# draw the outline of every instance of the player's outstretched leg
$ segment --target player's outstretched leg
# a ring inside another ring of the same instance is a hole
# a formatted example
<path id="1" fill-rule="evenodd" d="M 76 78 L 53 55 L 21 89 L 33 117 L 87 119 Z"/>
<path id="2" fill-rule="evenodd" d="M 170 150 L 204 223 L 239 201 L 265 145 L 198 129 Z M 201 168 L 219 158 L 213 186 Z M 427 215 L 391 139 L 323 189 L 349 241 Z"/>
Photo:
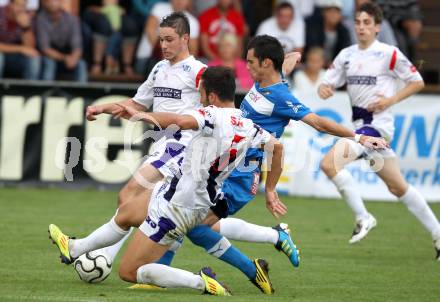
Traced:
<path id="1" fill-rule="evenodd" d="M 205 249 L 211 255 L 241 270 L 249 279 L 255 285 L 266 294 L 272 294 L 274 291 L 268 274 L 268 270 L 263 269 L 267 266 L 261 265 L 259 266 L 256 262 L 251 261 L 249 258 L 236 248 L 224 237 L 210 228 L 208 225 L 198 225 L 187 233 L 187 237 L 195 244 Z"/>
<path id="2" fill-rule="evenodd" d="M 113 216 L 110 221 L 97 229 L 88 236 L 81 239 L 77 239 L 71 238 L 61 232 L 61 230 L 54 224 L 49 225 L 49 234 L 51 239 L 57 246 L 61 255 L 61 261 L 66 264 L 71 264 L 76 258 L 85 253 L 112 245 L 121 240 L 129 231 L 123 229 L 116 224 Z"/>
<path id="3" fill-rule="evenodd" d="M 272 228 L 257 225 L 249 223 L 241 219 L 233 218 L 223 218 L 212 228 L 217 231 L 222 235 L 229 239 L 248 242 L 270 243 L 274 245 L 276 249 L 283 252 L 289 259 L 294 267 L 299 267 L 299 252 L 290 235 L 290 231 L 287 224 L 282 223 Z"/>
<path id="4" fill-rule="evenodd" d="M 128 282 L 144 284 L 152 284 L 160 287 L 169 288 L 173 288 L 180 287 L 197 289 L 210 294 L 217 295 L 230 295 L 230 291 L 224 286 L 216 280 L 215 275 L 209 268 L 203 268 L 197 275 L 190 272 L 160 264 L 154 262 L 161 258 L 168 248 L 168 246 L 156 243 L 141 231 L 137 231 L 134 235 L 132 240 L 129 244 L 125 253 L 122 258 L 119 272 L 121 279 Z"/>

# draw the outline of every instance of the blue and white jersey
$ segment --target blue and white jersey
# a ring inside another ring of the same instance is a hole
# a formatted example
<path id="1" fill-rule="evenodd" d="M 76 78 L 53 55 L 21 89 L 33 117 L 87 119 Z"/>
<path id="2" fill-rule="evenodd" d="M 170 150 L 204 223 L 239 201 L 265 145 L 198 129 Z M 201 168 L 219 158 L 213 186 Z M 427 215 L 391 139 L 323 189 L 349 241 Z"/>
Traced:
<path id="1" fill-rule="evenodd" d="M 280 82 L 279 83 L 263 88 L 256 82 L 245 97 L 240 107 L 244 117 L 250 119 L 256 124 L 277 138 L 280 138 L 284 131 L 285 126 L 292 120 L 300 120 L 312 111 L 293 96 L 286 83 Z M 262 150 L 254 149 L 248 151 L 247 157 L 262 157 Z"/>

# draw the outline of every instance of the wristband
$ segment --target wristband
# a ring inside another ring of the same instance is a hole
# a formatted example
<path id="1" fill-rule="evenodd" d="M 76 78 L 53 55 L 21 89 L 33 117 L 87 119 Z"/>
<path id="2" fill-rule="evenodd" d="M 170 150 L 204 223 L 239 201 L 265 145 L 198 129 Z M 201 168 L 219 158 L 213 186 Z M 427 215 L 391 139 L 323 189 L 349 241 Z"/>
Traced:
<path id="1" fill-rule="evenodd" d="M 355 142 L 359 143 L 362 136 L 362 134 L 355 134 L 354 138 Z"/>

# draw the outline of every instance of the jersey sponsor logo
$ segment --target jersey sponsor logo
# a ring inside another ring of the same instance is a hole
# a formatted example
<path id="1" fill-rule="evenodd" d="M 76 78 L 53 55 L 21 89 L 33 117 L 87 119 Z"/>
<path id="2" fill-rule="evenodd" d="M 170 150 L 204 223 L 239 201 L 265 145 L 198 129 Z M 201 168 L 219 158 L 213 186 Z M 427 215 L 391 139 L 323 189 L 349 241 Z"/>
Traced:
<path id="1" fill-rule="evenodd" d="M 377 77 L 373 76 L 348 76 L 347 79 L 347 84 L 350 85 L 376 85 L 377 79 Z"/>
<path id="2" fill-rule="evenodd" d="M 272 114 L 274 106 L 274 103 L 271 102 L 265 97 L 257 91 L 253 89 L 246 95 L 245 100 L 247 102 L 242 102 L 248 104 L 251 108 L 257 112 L 257 113 L 270 116 Z"/>
<path id="3" fill-rule="evenodd" d="M 164 87 L 154 87 L 153 89 L 153 93 L 154 97 L 172 98 L 175 99 L 181 99 L 182 90 L 172 88 Z"/>
<path id="4" fill-rule="evenodd" d="M 252 91 L 250 91 L 248 95 L 250 100 L 253 102 L 257 102 L 261 97 L 256 93 Z"/>

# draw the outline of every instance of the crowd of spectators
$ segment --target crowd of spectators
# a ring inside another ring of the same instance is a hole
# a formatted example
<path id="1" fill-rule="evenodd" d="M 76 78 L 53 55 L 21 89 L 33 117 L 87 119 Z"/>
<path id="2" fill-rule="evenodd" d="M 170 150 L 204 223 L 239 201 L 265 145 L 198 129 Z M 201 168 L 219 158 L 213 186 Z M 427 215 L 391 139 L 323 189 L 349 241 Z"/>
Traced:
<path id="1" fill-rule="evenodd" d="M 279 39 L 286 52 L 301 51 L 305 60 L 304 69 L 294 77 L 294 81 L 308 86 L 314 86 L 322 75 L 322 69 L 329 65 L 340 50 L 356 42 L 354 31 L 354 12 L 356 7 L 371 0 L 233 0 L 141 0 L 121 1 L 115 0 L 79 1 L 78 13 L 72 13 L 70 0 L 0 0 L 0 78 L 15 77 L 31 80 L 73 80 L 79 82 L 87 82 L 89 77 L 104 75 L 124 75 L 128 78 L 136 74 L 145 77 L 161 56 L 158 44 L 158 26 L 163 17 L 175 11 L 183 11 L 188 17 L 191 29 L 190 42 L 190 52 L 210 65 L 224 65 L 234 69 L 239 87 L 247 90 L 252 84 L 244 58 L 244 50 L 247 40 L 254 35 L 269 34 Z M 383 8 L 385 17 L 378 39 L 383 42 L 397 46 L 411 59 L 415 59 L 415 47 L 420 36 L 422 27 L 422 15 L 416 0 L 375 0 Z"/>

